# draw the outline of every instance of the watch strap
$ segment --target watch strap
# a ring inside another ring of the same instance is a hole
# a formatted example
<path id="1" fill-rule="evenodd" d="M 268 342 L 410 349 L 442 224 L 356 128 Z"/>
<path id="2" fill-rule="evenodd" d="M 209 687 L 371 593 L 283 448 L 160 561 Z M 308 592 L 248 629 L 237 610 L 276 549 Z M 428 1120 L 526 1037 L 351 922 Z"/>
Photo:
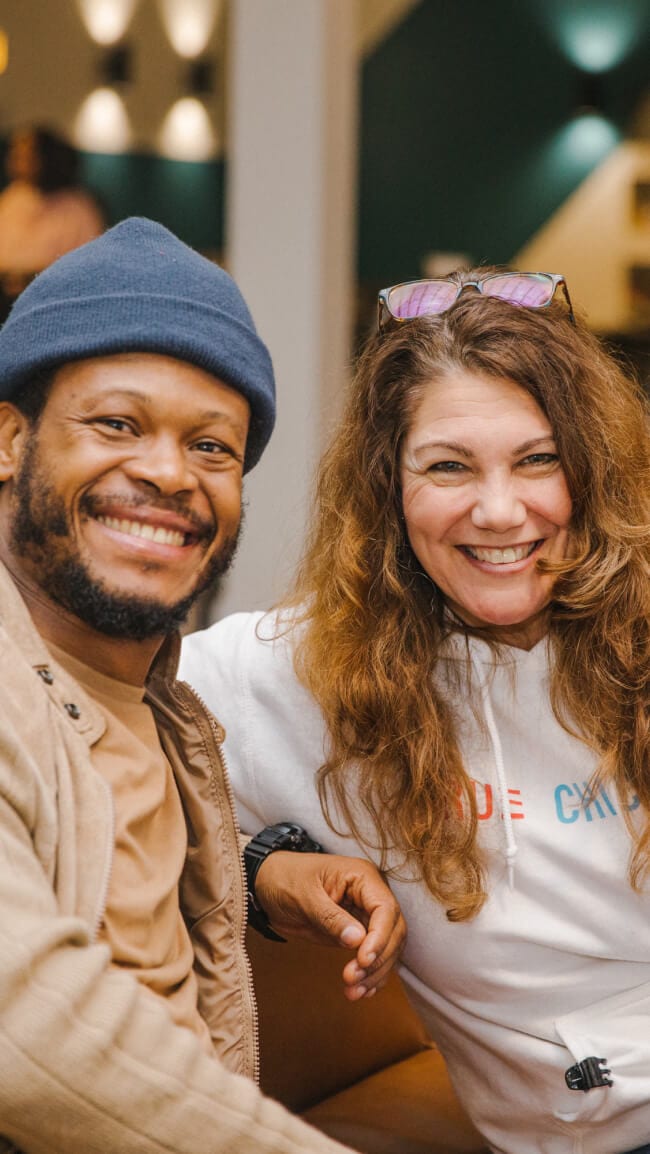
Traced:
<path id="1" fill-rule="evenodd" d="M 323 853 L 323 847 L 317 842 L 299 825 L 289 822 L 281 822 L 264 828 L 251 839 L 244 848 L 244 862 L 247 886 L 248 910 L 248 922 L 260 933 L 271 940 L 282 942 L 287 941 L 273 930 L 266 914 L 256 896 L 255 885 L 256 876 L 262 864 L 271 853 L 281 850 L 292 852 Z"/>

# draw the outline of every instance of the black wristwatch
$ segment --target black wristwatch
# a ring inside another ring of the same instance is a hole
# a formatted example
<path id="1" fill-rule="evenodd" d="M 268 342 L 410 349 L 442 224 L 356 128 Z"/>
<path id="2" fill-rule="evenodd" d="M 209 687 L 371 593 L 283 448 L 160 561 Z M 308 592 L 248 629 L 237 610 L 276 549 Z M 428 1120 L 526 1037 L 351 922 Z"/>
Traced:
<path id="1" fill-rule="evenodd" d="M 249 841 L 244 850 L 244 861 L 247 883 L 248 909 L 248 923 L 264 936 L 272 940 L 282 942 L 287 941 L 272 929 L 267 916 L 257 899 L 255 891 L 255 880 L 261 865 L 270 854 L 279 850 L 294 852 L 319 853 L 324 852 L 323 847 L 309 836 L 305 830 L 296 824 L 288 822 L 281 822 L 264 828 Z"/>

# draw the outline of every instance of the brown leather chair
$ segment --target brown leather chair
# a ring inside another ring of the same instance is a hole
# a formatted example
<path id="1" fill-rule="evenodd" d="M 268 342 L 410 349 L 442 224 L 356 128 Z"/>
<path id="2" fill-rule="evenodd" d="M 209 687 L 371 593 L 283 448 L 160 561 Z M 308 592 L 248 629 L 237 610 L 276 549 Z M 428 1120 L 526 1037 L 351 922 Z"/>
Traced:
<path id="1" fill-rule="evenodd" d="M 264 1091 L 323 1131 L 365 1154 L 484 1154 L 485 1147 L 457 1101 L 447 1075 L 443 1059 L 428 1038 L 421 1023 L 408 1002 L 399 978 L 394 974 L 385 988 L 372 999 L 350 1004 L 343 996 L 341 976 L 345 953 L 300 942 L 272 943 L 249 929 L 248 941 L 259 1011 L 261 1064 L 261 1085 Z"/>

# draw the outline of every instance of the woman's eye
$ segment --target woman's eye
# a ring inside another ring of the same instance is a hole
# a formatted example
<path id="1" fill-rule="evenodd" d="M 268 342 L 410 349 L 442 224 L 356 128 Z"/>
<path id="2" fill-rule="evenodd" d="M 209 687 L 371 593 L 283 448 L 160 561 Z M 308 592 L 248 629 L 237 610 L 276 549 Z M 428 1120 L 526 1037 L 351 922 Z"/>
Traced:
<path id="1" fill-rule="evenodd" d="M 530 454 L 522 460 L 521 464 L 525 466 L 529 465 L 536 466 L 553 466 L 559 462 L 559 458 L 556 453 L 538 453 Z"/>
<path id="2" fill-rule="evenodd" d="M 467 467 L 462 463 L 458 461 L 441 461 L 431 464 L 428 468 L 429 473 L 441 474 L 451 474 L 465 472 Z"/>

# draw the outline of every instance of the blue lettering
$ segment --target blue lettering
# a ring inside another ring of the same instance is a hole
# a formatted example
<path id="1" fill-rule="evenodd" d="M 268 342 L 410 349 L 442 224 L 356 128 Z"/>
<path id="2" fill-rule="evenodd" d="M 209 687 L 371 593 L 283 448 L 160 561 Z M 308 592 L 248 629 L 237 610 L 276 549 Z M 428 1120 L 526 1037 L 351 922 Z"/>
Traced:
<path id="1" fill-rule="evenodd" d="M 571 803 L 569 813 L 564 812 L 562 795 L 567 794 L 572 795 L 573 791 L 569 785 L 559 785 L 555 791 L 555 802 L 558 819 L 562 822 L 567 824 L 575 822 L 578 818 L 579 814 L 578 807 L 574 802 Z"/>
<path id="2" fill-rule="evenodd" d="M 600 791 L 600 796 L 607 806 L 610 812 L 613 816 L 617 816 L 617 811 L 614 806 L 609 797 L 604 787 L 602 787 Z"/>
<path id="3" fill-rule="evenodd" d="M 605 816 L 604 811 L 600 805 L 597 796 L 593 791 L 588 782 L 583 782 L 584 789 L 581 794 L 581 803 L 583 806 L 587 822 L 593 822 L 593 814 L 591 810 L 592 803 L 595 806 L 598 816 L 602 818 Z M 580 794 L 580 790 L 577 784 L 573 783 L 576 793 Z"/>
<path id="4" fill-rule="evenodd" d="M 601 819 L 605 818 L 610 814 L 617 817 L 618 812 L 607 791 L 604 787 L 594 790 L 586 780 L 581 786 L 577 783 L 558 785 L 554 792 L 555 804 L 558 820 L 565 824 L 571 824 L 578 820 L 582 811 L 587 822 L 593 822 L 595 815 Z M 637 808 L 639 804 L 638 797 L 634 796 L 633 800 L 625 807 L 631 810 Z"/>

